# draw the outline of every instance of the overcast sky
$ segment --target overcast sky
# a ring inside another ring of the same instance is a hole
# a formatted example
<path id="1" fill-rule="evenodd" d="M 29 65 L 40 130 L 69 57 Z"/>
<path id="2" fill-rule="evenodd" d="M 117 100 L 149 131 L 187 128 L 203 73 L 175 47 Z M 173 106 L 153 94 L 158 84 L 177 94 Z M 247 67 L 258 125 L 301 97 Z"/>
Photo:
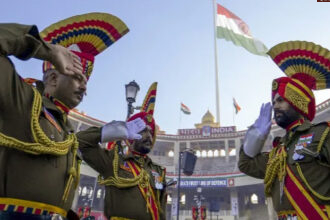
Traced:
<path id="1" fill-rule="evenodd" d="M 93 0 L 48 1 L 34 0 L 27 1 L 17 0 L 2 2 L 0 17 L 1 22 L 14 22 L 26 24 L 36 24 L 40 31 L 54 22 L 75 15 L 91 12 L 106 12 L 115 15 L 124 21 L 129 28 L 130 32 L 104 52 L 96 57 L 94 71 L 88 83 L 88 95 L 77 108 L 90 116 L 107 122 L 115 119 L 125 120 L 127 109 L 124 85 L 134 79 L 141 87 L 136 104 L 140 105 L 149 86 L 154 81 L 158 81 L 158 90 L 155 113 L 155 118 L 161 129 L 170 134 L 176 134 L 178 128 L 193 128 L 195 123 L 200 123 L 202 117 L 209 109 L 215 117 L 215 96 L 214 37 L 212 0 Z M 220 122 L 222 126 L 236 125 L 238 130 L 245 130 L 258 116 L 260 104 L 270 101 L 272 79 L 284 76 L 270 58 L 253 55 L 242 48 L 222 39 L 217 39 L 220 94 Z M 330 49 L 330 3 L 320 3 L 315 0 L 223 0 L 217 2 L 234 13 L 247 23 L 254 37 L 258 38 L 269 48 L 281 42 L 291 40 L 301 40 L 312 41 Z M 33 59 L 24 62 L 14 59 L 18 72 L 24 77 L 32 77 L 41 79 L 41 62 Z M 316 102 L 319 103 L 330 98 L 330 90 L 316 91 Z M 192 115 L 180 115 L 180 101 L 191 109 Z M 234 118 L 233 96 L 242 109 Z"/>

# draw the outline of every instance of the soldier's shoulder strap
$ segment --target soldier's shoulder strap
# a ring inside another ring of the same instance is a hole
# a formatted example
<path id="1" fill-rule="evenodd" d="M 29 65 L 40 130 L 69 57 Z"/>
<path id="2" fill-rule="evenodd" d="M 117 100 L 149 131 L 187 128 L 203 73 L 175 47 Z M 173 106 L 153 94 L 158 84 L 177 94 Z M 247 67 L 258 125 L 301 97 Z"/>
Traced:
<path id="1" fill-rule="evenodd" d="M 323 126 L 330 127 L 330 121 L 324 121 L 314 124 L 314 128 L 316 126 Z"/>
<path id="2" fill-rule="evenodd" d="M 320 152 L 324 142 L 326 139 L 329 133 L 330 129 L 330 121 L 323 121 L 325 122 L 321 122 L 314 125 L 317 126 L 321 126 L 324 128 L 320 131 L 322 131 L 322 133 L 319 143 L 317 147 L 317 152 Z"/>
<path id="3" fill-rule="evenodd" d="M 160 171 L 161 169 L 162 173 L 166 173 L 166 168 L 163 166 L 157 163 L 153 162 L 152 162 L 154 166 L 156 166 Z"/>
<path id="4" fill-rule="evenodd" d="M 163 168 L 165 168 L 159 164 L 154 162 L 153 160 L 152 163 L 153 165 L 158 167 L 162 169 Z"/>

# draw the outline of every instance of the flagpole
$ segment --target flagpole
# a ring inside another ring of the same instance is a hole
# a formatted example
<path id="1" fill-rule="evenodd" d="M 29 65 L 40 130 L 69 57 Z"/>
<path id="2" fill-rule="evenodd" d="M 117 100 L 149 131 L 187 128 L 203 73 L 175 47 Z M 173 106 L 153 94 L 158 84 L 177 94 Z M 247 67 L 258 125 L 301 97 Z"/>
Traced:
<path id="1" fill-rule="evenodd" d="M 179 116 L 179 129 L 181 129 L 181 121 L 182 113 L 181 108 L 181 104 L 180 102 Z"/>
<path id="2" fill-rule="evenodd" d="M 213 6 L 214 24 L 214 45 L 215 63 L 215 81 L 216 105 L 216 120 L 219 124 L 220 126 L 220 111 L 219 94 L 218 70 L 218 66 L 217 49 L 217 43 L 216 38 L 217 32 L 216 27 L 217 13 L 216 0 L 213 0 Z"/>
<path id="3" fill-rule="evenodd" d="M 235 123 L 235 116 L 236 110 L 234 106 L 233 111 L 233 125 L 236 126 Z"/>

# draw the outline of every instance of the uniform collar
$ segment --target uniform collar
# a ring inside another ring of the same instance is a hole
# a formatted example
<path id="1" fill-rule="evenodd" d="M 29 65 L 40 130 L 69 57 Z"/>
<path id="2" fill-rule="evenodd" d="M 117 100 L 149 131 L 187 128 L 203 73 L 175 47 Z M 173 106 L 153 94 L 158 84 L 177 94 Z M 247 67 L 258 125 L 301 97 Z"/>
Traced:
<path id="1" fill-rule="evenodd" d="M 43 96 L 43 105 L 46 109 L 51 111 L 52 113 L 55 112 L 57 114 L 61 115 L 62 113 L 50 99 L 45 96 Z"/>
<path id="2" fill-rule="evenodd" d="M 71 109 L 67 107 L 64 103 L 57 99 L 52 96 L 48 95 L 50 94 L 45 94 L 45 98 L 46 96 L 50 101 L 54 103 L 54 104 L 58 109 L 59 110 L 64 114 L 68 115 L 68 114 L 70 110 Z"/>
<path id="3" fill-rule="evenodd" d="M 289 131 L 287 131 L 286 135 L 281 138 L 281 142 L 283 143 L 287 141 L 291 140 L 292 136 L 297 132 L 301 132 L 309 129 L 312 127 L 312 123 L 309 120 L 305 119 L 303 123 L 299 125 L 294 127 L 294 128 Z"/>
<path id="4" fill-rule="evenodd" d="M 310 129 L 312 127 L 312 123 L 308 120 L 306 120 L 302 123 L 303 124 L 296 128 L 298 129 L 295 130 L 300 131 L 304 131 Z"/>
<path id="5" fill-rule="evenodd" d="M 127 154 L 125 154 L 123 158 L 125 159 L 123 160 L 127 160 L 132 159 L 138 162 L 139 163 L 143 162 L 144 163 L 148 163 L 152 160 L 146 155 L 143 155 L 133 151 L 129 150 Z"/>
<path id="6" fill-rule="evenodd" d="M 293 132 L 300 126 L 304 123 L 304 119 L 300 118 L 302 119 L 297 120 L 293 122 L 289 125 L 288 126 L 286 129 L 287 133 L 288 132 L 294 131 Z"/>
<path id="7" fill-rule="evenodd" d="M 67 121 L 68 115 L 62 112 L 50 99 L 45 96 L 42 97 L 43 103 L 43 107 L 47 109 L 54 117 L 58 119 L 62 119 L 62 120 L 68 129 L 67 129 L 69 133 L 73 133 L 74 131 L 74 129 L 72 125 L 68 119 Z"/>

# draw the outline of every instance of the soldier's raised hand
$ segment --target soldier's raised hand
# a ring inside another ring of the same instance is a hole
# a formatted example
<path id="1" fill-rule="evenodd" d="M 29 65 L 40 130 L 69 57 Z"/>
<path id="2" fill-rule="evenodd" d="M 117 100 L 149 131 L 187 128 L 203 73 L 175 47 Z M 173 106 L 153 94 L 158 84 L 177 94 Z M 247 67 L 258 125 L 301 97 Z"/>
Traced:
<path id="1" fill-rule="evenodd" d="M 262 136 L 266 136 L 269 134 L 271 126 L 271 123 L 272 107 L 270 102 L 269 102 L 265 104 L 263 103 L 260 109 L 260 113 L 258 118 L 255 122 L 253 126 L 259 131 Z"/>
<path id="2" fill-rule="evenodd" d="M 56 45 L 50 44 L 50 49 L 51 47 L 49 61 L 54 65 L 59 72 L 63 74 L 68 75 L 82 74 L 83 68 L 79 57 L 68 49 L 60 45 Z"/>
<path id="3" fill-rule="evenodd" d="M 271 121 L 272 107 L 269 101 L 268 103 L 264 104 L 262 104 L 260 111 L 259 117 L 258 118 L 252 126 L 250 126 L 247 132 L 244 140 L 243 149 L 246 155 L 253 157 L 257 155 L 261 150 L 264 145 L 265 142 L 270 131 L 271 125 Z"/>
<path id="4" fill-rule="evenodd" d="M 146 125 L 144 121 L 140 118 L 137 118 L 131 121 L 127 122 L 126 121 L 127 133 L 128 133 L 127 138 L 130 140 L 140 139 L 143 137 L 139 134 L 137 134 L 146 128 Z"/>
<path id="5" fill-rule="evenodd" d="M 142 119 L 138 118 L 128 122 L 120 121 L 113 121 L 103 126 L 101 132 L 101 142 L 103 143 L 116 140 L 125 140 L 123 139 L 134 140 L 140 139 L 143 137 L 138 133 L 140 132 L 146 128 L 146 124 Z"/>

